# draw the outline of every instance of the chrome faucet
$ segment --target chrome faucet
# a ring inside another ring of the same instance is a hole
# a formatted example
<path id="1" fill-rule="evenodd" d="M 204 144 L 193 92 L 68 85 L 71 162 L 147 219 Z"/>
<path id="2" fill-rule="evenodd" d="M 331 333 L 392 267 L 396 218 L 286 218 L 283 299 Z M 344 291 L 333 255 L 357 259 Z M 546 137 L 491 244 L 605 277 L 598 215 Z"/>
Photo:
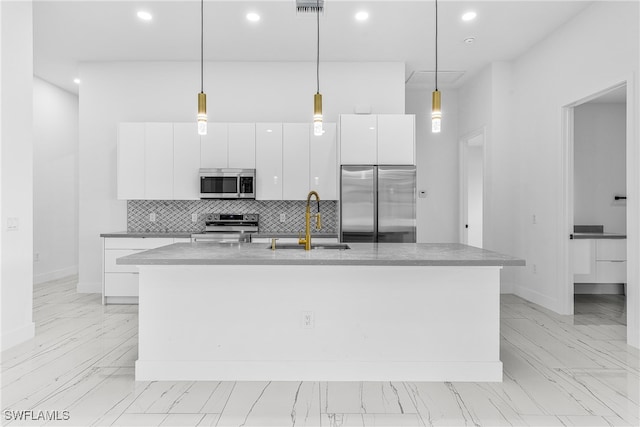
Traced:
<path id="1" fill-rule="evenodd" d="M 298 243 L 305 246 L 305 250 L 311 250 L 311 243 L 310 216 L 311 218 L 310 209 L 310 205 L 311 197 L 314 195 L 317 201 L 317 205 L 316 224 L 316 229 L 321 229 L 320 202 L 319 194 L 315 191 L 310 191 L 307 197 L 306 211 L 305 216 L 305 238 L 300 237 Z"/>

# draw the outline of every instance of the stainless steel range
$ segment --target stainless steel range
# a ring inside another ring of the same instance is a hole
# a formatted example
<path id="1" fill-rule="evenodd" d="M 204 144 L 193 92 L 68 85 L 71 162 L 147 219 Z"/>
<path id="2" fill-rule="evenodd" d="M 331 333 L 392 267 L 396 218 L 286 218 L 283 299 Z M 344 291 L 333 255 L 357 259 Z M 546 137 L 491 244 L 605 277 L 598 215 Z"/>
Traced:
<path id="1" fill-rule="evenodd" d="M 192 242 L 197 241 L 203 241 L 219 243 L 227 243 L 250 242 L 250 235 L 258 231 L 259 215 L 255 213 L 249 214 L 217 213 L 210 213 L 206 215 L 204 233 L 192 234 L 191 237 Z"/>

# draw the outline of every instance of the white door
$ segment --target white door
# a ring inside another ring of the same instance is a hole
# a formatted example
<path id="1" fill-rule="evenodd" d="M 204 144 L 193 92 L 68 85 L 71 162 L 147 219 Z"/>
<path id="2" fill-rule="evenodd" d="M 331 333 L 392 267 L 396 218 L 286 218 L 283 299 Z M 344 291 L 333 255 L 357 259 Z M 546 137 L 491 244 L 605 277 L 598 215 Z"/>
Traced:
<path id="1" fill-rule="evenodd" d="M 256 199 L 261 200 L 282 200 L 283 190 L 283 144 L 282 123 L 256 123 Z"/>
<path id="2" fill-rule="evenodd" d="M 483 244 L 484 179 L 484 133 L 481 133 L 467 139 L 463 139 L 461 148 L 462 172 L 461 183 L 462 181 L 462 203 L 463 243 L 472 246 L 482 248 Z"/>
<path id="3" fill-rule="evenodd" d="M 310 134 L 313 135 L 313 130 L 311 124 L 301 123 L 285 123 L 283 126 L 283 163 L 284 173 L 283 200 L 306 200 L 309 190 L 309 142 Z"/>
<path id="4" fill-rule="evenodd" d="M 193 123 L 174 123 L 173 130 L 173 159 L 174 163 L 173 186 L 174 191 L 173 195 L 173 199 L 178 200 L 195 200 L 199 199 L 199 182 L 200 154 L 201 147 L 200 142 L 200 137 L 197 131 L 197 125 L 194 121 Z"/>
<path id="5" fill-rule="evenodd" d="M 309 145 L 309 189 L 317 192 L 323 200 L 338 200 L 337 174 L 338 174 L 337 160 L 336 123 L 324 123 L 324 134 L 320 136 L 313 135 L 313 130 L 310 128 Z"/>
<path id="6" fill-rule="evenodd" d="M 228 123 L 228 168 L 248 168 L 252 169 L 256 167 L 255 156 L 255 144 L 256 140 L 255 127 L 255 123 Z"/>
<path id="7" fill-rule="evenodd" d="M 173 196 L 173 123 L 145 123 L 145 199 L 164 200 L 170 200 Z"/>
<path id="8" fill-rule="evenodd" d="M 120 123 L 118 127 L 117 156 L 117 198 L 120 200 L 127 200 L 144 199 L 145 191 L 145 127 L 144 123 Z"/>
<path id="9" fill-rule="evenodd" d="M 207 135 L 200 136 L 200 168 L 228 168 L 228 127 L 226 123 L 210 123 L 208 126 Z"/>
<path id="10" fill-rule="evenodd" d="M 340 164 L 345 165 L 373 165 L 377 164 L 377 115 L 342 115 L 340 118 Z"/>
<path id="11" fill-rule="evenodd" d="M 377 137 L 377 165 L 415 165 L 415 115 L 387 114 L 387 115 L 377 115 L 377 124 L 378 128 Z"/>

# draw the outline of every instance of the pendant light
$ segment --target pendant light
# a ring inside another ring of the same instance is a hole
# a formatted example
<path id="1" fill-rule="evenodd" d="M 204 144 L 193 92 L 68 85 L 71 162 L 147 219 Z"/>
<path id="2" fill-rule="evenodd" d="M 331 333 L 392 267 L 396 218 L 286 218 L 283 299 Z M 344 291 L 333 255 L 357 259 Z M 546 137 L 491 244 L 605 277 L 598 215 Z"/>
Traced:
<path id="1" fill-rule="evenodd" d="M 198 96 L 198 110 L 197 119 L 198 135 L 207 135 L 207 123 L 206 100 L 206 95 L 203 90 L 203 27 L 204 29 L 203 20 L 204 0 L 201 0 L 201 90 Z"/>
<path id="2" fill-rule="evenodd" d="M 324 133 L 322 119 L 323 121 L 322 110 L 322 96 L 319 91 L 319 39 L 320 35 L 319 24 L 319 0 L 316 0 L 317 29 L 317 51 L 316 64 L 317 86 L 317 91 L 314 97 L 314 114 L 313 118 L 314 136 L 320 136 Z"/>
<path id="3" fill-rule="evenodd" d="M 432 93 L 432 133 L 439 133 L 441 130 L 441 120 L 442 116 L 441 109 L 441 94 L 438 89 L 438 17 L 438 4 L 437 0 L 435 0 L 435 89 Z"/>

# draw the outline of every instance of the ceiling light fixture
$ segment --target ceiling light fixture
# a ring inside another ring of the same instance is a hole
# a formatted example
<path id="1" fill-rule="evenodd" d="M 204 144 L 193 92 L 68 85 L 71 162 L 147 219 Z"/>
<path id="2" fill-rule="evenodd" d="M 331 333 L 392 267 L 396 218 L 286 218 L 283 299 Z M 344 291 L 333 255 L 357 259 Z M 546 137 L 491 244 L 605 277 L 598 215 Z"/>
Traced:
<path id="1" fill-rule="evenodd" d="M 246 19 L 252 22 L 256 22 L 260 21 L 261 18 L 260 15 L 254 12 L 251 12 L 246 15 Z"/>
<path id="2" fill-rule="evenodd" d="M 471 11 L 464 13 L 461 17 L 463 21 L 470 21 L 475 19 L 477 15 L 476 12 L 472 11 Z"/>
<path id="3" fill-rule="evenodd" d="M 368 20 L 369 16 L 368 12 L 364 11 L 359 11 L 361 12 L 356 13 L 355 18 L 358 21 L 364 21 Z"/>
<path id="4" fill-rule="evenodd" d="M 319 91 L 319 51 L 320 45 L 319 14 L 320 13 L 319 0 L 316 0 L 317 34 L 317 51 L 316 64 L 317 86 L 317 91 L 314 97 L 314 113 L 313 120 L 314 136 L 321 136 L 323 133 L 323 125 L 322 102 L 322 96 Z"/>
<path id="5" fill-rule="evenodd" d="M 81 82 L 82 81 L 78 78 L 74 78 L 73 82 L 76 84 L 80 84 Z"/>
<path id="6" fill-rule="evenodd" d="M 150 21 L 152 20 L 152 16 L 149 12 L 145 11 L 138 11 L 137 13 L 137 17 L 142 20 L 145 21 Z"/>
<path id="7" fill-rule="evenodd" d="M 204 50 L 203 47 L 204 39 L 203 35 L 204 23 L 203 13 L 204 9 L 204 0 L 201 0 L 201 90 L 198 96 L 198 103 L 197 126 L 199 135 L 207 135 L 207 123 L 206 100 L 206 95 L 203 90 L 203 74 L 204 64 L 203 55 Z"/>
<path id="8" fill-rule="evenodd" d="M 441 130 L 441 94 L 438 90 L 438 84 L 437 86 L 438 78 L 438 5 L 437 0 L 435 0 L 435 90 L 432 94 L 432 133 L 439 133 Z"/>

